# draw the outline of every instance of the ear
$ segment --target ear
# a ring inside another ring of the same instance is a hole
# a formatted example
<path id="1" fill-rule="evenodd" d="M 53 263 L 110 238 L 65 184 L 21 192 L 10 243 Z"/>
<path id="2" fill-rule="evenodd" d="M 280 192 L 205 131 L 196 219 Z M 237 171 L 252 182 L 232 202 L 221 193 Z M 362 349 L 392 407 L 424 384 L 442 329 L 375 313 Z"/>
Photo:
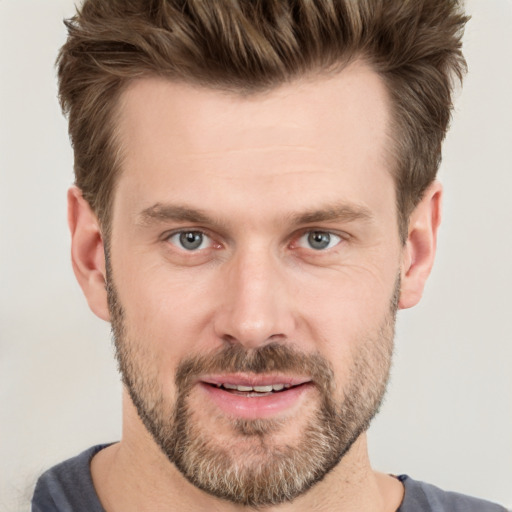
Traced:
<path id="1" fill-rule="evenodd" d="M 71 187 L 68 192 L 68 223 L 71 234 L 72 244 L 71 253 L 73 270 L 91 309 L 97 316 L 106 321 L 110 321 L 106 289 L 106 277 L 104 248 L 102 236 L 98 220 L 87 201 L 83 198 L 81 190 L 76 187 Z"/>
<path id="2" fill-rule="evenodd" d="M 436 181 L 426 190 L 422 199 L 412 213 L 409 220 L 408 237 L 402 253 L 401 282 L 401 288 L 399 304 L 400 310 L 415 306 L 421 299 L 425 284 L 433 266 L 437 241 L 437 232 L 441 219 L 442 185 Z"/>

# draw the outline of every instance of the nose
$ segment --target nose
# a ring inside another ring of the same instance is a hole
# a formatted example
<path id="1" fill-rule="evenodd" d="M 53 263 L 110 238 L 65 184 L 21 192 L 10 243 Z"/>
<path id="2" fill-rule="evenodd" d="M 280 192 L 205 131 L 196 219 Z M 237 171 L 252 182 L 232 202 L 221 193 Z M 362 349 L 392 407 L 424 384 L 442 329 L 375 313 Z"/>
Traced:
<path id="1" fill-rule="evenodd" d="M 249 350 L 272 342 L 283 341 L 289 338 L 294 328 L 294 319 L 291 294 L 287 286 L 286 271 L 276 255 L 272 254 L 268 248 L 259 248 L 245 251 L 235 256 L 225 267 L 219 287 L 221 291 L 214 322 L 216 335 L 229 343 L 239 343 Z"/>

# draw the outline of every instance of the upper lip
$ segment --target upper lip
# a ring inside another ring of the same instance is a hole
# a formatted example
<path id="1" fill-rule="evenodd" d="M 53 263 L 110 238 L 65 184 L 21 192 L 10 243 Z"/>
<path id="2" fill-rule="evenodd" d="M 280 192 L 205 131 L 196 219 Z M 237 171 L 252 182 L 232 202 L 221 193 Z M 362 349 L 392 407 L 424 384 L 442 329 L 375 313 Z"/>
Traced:
<path id="1" fill-rule="evenodd" d="M 309 382 L 311 382 L 311 378 L 307 377 L 297 376 L 282 374 L 271 375 L 257 374 L 249 374 L 236 373 L 232 374 L 212 375 L 203 376 L 198 380 L 201 382 L 214 385 L 230 384 L 233 385 L 253 387 L 256 386 L 268 386 L 280 384 L 295 386 Z"/>

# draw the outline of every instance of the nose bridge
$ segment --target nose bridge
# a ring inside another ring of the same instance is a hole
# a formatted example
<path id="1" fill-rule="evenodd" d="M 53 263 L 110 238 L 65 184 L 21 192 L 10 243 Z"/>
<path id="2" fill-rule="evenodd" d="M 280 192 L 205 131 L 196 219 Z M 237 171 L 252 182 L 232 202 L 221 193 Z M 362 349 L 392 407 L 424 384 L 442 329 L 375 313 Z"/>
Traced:
<path id="1" fill-rule="evenodd" d="M 287 338 L 293 325 L 293 317 L 287 292 L 284 273 L 281 262 L 268 245 L 258 244 L 253 246 L 238 250 L 227 266 L 223 286 L 223 299 L 220 303 L 217 313 L 216 324 L 217 335 L 231 342 L 237 342 L 249 348 L 260 346 L 280 338 Z"/>

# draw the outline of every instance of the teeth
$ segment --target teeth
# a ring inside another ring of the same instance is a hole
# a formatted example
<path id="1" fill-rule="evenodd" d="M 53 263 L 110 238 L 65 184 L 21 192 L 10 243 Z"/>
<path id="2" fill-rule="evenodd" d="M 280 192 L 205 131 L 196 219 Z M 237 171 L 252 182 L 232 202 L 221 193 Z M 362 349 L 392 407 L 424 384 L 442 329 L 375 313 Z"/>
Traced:
<path id="1" fill-rule="evenodd" d="M 259 392 L 264 392 L 262 393 L 270 392 L 273 390 L 273 386 L 271 385 L 267 386 L 254 386 L 254 391 Z"/>
<path id="2" fill-rule="evenodd" d="M 249 392 L 253 391 L 261 393 L 268 393 L 274 391 L 280 391 L 284 389 L 288 389 L 292 386 L 289 384 L 279 384 L 260 386 L 250 386 L 236 385 L 225 383 L 221 385 L 219 383 L 216 387 L 223 387 L 229 390 L 236 390 L 242 392 Z"/>

